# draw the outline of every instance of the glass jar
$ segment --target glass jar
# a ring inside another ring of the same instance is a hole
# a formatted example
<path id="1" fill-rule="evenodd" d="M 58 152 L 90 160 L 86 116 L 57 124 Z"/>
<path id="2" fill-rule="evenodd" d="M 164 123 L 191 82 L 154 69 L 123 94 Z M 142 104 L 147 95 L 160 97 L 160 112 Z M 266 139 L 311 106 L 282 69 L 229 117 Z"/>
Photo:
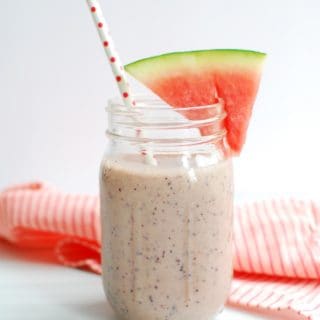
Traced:
<path id="1" fill-rule="evenodd" d="M 129 110 L 118 100 L 110 101 L 107 109 L 108 115 L 108 147 L 101 164 L 100 173 L 100 186 L 102 233 L 102 256 L 104 288 L 108 299 L 118 318 L 126 320 L 204 320 L 213 319 L 221 311 L 228 296 L 232 275 L 232 234 L 233 182 L 232 165 L 225 139 L 225 130 L 223 124 L 225 116 L 222 101 L 210 106 L 183 108 L 173 108 L 154 98 L 142 97 L 136 99 L 136 107 Z"/>

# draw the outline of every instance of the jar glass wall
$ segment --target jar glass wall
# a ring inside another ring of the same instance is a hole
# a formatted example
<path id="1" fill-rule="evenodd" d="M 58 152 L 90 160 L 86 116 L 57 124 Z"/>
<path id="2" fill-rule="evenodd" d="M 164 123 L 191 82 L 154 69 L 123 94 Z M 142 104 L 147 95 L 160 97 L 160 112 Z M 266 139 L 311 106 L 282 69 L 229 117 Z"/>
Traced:
<path id="1" fill-rule="evenodd" d="M 232 275 L 232 242 L 233 180 L 231 160 L 225 138 L 223 106 L 221 102 L 210 106 L 174 109 L 153 98 L 144 97 L 137 100 L 137 106 L 130 111 L 117 101 L 110 101 L 108 108 L 108 146 L 101 163 L 100 174 L 100 185 L 102 236 L 103 279 L 105 291 L 109 302 L 120 319 L 131 320 L 195 320 L 204 320 L 213 319 L 221 310 L 228 296 Z M 199 120 L 199 114 L 203 115 Z"/>

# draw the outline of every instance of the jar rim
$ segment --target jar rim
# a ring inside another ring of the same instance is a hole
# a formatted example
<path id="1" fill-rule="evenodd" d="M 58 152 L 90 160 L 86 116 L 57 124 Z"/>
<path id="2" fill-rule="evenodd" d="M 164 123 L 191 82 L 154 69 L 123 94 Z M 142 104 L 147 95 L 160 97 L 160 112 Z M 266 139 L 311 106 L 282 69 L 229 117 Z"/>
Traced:
<path id="1" fill-rule="evenodd" d="M 110 99 L 106 110 L 108 114 L 108 126 L 106 132 L 107 136 L 114 141 L 143 145 L 145 149 L 151 144 L 154 151 L 165 147 L 166 153 L 171 148 L 175 153 L 177 148 L 195 148 L 198 150 L 204 146 L 210 144 L 218 144 L 224 141 L 226 134 L 224 123 L 226 116 L 224 108 L 223 100 L 219 100 L 217 103 L 210 105 L 186 107 L 174 107 L 169 105 L 155 96 L 147 95 L 135 95 L 136 106 L 129 108 L 122 102 L 121 97 Z"/>
<path id="2" fill-rule="evenodd" d="M 148 109 L 152 106 L 152 110 L 158 111 L 163 110 L 171 110 L 173 109 L 178 112 L 181 111 L 185 112 L 190 111 L 213 109 L 219 109 L 223 110 L 224 104 L 223 99 L 217 98 L 217 102 L 209 105 L 205 105 L 184 107 L 178 107 L 172 106 L 168 104 L 157 96 L 141 94 L 136 94 L 138 95 L 134 95 L 135 104 L 134 109 L 130 110 L 126 107 L 123 101 L 120 97 L 114 97 L 108 100 L 108 104 L 105 110 L 112 113 L 123 113 L 121 112 L 130 113 L 134 113 Z"/>

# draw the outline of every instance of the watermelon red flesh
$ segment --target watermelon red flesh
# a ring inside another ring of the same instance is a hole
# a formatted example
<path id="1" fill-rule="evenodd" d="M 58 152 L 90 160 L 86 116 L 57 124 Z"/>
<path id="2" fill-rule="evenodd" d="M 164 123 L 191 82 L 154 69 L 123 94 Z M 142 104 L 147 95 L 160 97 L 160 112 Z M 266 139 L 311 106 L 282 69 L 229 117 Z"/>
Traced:
<path id="1" fill-rule="evenodd" d="M 184 107 L 210 105 L 216 102 L 218 97 L 223 99 L 225 110 L 227 114 L 224 124 L 227 131 L 227 139 L 230 147 L 234 153 L 239 153 L 244 143 L 249 122 L 260 81 L 261 70 L 265 55 L 257 52 L 241 50 L 208 50 L 200 51 L 171 53 L 140 60 L 125 66 L 127 72 L 144 84 L 168 104 L 174 107 Z M 210 118 L 210 108 L 200 110 L 184 112 L 185 116 L 192 120 Z M 202 135 L 213 134 L 206 126 L 201 131 Z"/>

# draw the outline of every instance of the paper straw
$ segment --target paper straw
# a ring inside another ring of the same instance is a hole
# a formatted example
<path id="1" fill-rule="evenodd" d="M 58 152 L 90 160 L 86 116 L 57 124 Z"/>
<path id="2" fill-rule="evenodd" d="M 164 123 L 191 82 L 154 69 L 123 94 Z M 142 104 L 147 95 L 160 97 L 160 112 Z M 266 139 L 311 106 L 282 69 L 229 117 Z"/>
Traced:
<path id="1" fill-rule="evenodd" d="M 110 34 L 108 26 L 104 17 L 98 0 L 87 0 L 87 3 L 100 38 L 103 46 L 116 81 L 124 104 L 128 108 L 132 108 L 135 106 L 135 102 L 131 93 L 124 69 L 119 56 L 115 48 L 113 40 Z M 141 150 L 141 154 L 144 155 L 145 161 L 148 164 L 155 166 L 157 165 L 157 161 L 152 152 L 149 150 L 146 152 L 145 150 Z M 139 128 L 137 131 L 137 136 L 141 136 L 141 131 Z"/>
<path id="2" fill-rule="evenodd" d="M 132 95 L 130 91 L 129 85 L 125 74 L 123 66 L 115 48 L 113 40 L 110 35 L 108 26 L 102 12 L 101 7 L 98 1 L 94 0 L 87 0 L 88 5 L 94 22 L 109 62 L 116 81 L 123 101 L 126 107 L 130 108 L 134 106 L 135 102 Z"/>

